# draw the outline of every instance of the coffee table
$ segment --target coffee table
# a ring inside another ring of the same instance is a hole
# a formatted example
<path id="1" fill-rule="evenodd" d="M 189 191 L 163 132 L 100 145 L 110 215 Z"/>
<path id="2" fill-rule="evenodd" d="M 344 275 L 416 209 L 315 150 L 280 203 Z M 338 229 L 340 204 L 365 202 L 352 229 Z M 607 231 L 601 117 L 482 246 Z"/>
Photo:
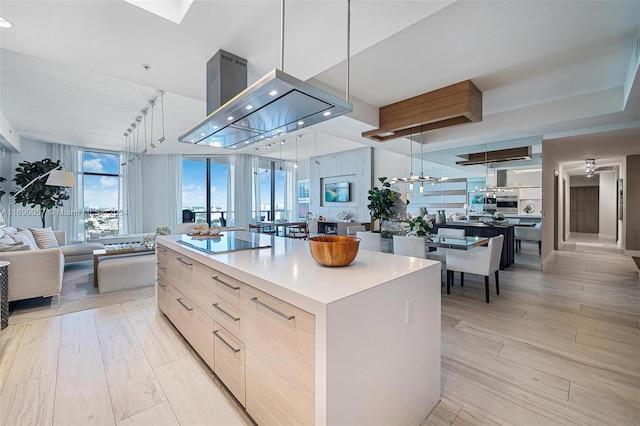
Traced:
<path id="1" fill-rule="evenodd" d="M 101 249 L 93 250 L 93 256 L 94 276 L 93 283 L 95 288 L 99 287 L 98 286 L 98 259 L 103 256 L 119 255 L 123 254 L 138 253 L 155 251 L 155 248 L 148 248 L 145 246 L 132 246 L 128 245 L 124 247 L 111 247 L 107 249 Z"/>

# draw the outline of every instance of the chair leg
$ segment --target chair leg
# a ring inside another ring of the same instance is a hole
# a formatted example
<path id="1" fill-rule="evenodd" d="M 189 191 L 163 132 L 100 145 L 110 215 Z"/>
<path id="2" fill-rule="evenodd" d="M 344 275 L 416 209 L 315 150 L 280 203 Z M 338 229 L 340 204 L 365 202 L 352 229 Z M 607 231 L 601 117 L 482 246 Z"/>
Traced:
<path id="1" fill-rule="evenodd" d="M 453 272 L 449 270 L 447 270 L 447 294 L 450 294 L 450 287 L 452 279 Z"/>
<path id="2" fill-rule="evenodd" d="M 485 287 L 486 299 L 486 303 L 489 303 L 489 277 L 487 276 L 484 277 L 485 281 Z"/>
<path id="3" fill-rule="evenodd" d="M 541 254 L 541 241 L 538 241 L 539 251 L 540 256 Z"/>
<path id="4" fill-rule="evenodd" d="M 459 273 L 461 274 L 461 284 L 460 282 L 461 287 L 464 287 L 464 272 Z"/>
<path id="5" fill-rule="evenodd" d="M 499 295 L 499 270 L 496 270 L 495 273 L 496 291 L 497 295 Z"/>

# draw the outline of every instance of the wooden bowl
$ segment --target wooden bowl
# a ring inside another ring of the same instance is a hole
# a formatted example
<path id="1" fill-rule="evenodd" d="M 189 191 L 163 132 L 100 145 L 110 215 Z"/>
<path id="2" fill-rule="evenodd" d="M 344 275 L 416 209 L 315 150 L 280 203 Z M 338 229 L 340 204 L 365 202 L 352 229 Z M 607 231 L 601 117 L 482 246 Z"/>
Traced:
<path id="1" fill-rule="evenodd" d="M 311 254 L 316 262 L 324 266 L 345 266 L 351 263 L 355 258 L 358 251 L 360 239 L 352 236 L 332 235 L 330 236 L 318 236 L 309 238 L 309 243 Z"/>

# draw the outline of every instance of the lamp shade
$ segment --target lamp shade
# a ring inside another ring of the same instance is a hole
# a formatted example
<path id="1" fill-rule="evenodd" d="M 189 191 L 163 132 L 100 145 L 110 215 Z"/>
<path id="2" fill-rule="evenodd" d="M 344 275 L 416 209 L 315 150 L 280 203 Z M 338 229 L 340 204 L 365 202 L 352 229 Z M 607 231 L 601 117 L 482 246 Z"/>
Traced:
<path id="1" fill-rule="evenodd" d="M 46 181 L 46 185 L 50 186 L 69 187 L 75 187 L 75 182 L 73 172 L 67 171 L 57 170 L 53 170 Z"/>

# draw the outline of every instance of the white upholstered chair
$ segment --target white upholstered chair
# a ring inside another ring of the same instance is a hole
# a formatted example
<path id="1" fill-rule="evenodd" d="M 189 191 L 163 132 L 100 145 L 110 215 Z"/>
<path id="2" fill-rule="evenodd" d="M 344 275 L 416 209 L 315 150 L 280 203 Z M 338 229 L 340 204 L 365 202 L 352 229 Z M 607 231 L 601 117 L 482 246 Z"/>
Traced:
<path id="1" fill-rule="evenodd" d="M 393 238 L 393 246 L 394 254 L 398 255 L 422 258 L 426 258 L 425 245 L 425 239 L 420 237 L 413 237 L 394 235 Z"/>
<path id="2" fill-rule="evenodd" d="M 352 226 L 348 226 L 346 227 L 346 231 L 347 235 L 356 235 L 357 232 L 364 232 L 366 231 L 366 227 L 363 225 L 354 225 Z"/>
<path id="3" fill-rule="evenodd" d="M 537 227 L 532 227 L 514 226 L 514 234 L 516 247 L 516 251 L 521 250 L 521 244 L 522 240 L 536 242 L 538 243 L 539 253 L 541 255 L 541 228 L 536 226 Z"/>
<path id="4" fill-rule="evenodd" d="M 186 234 L 192 231 L 190 229 L 198 225 L 199 224 L 192 222 L 184 222 L 179 224 L 178 224 L 175 231 L 176 234 Z"/>
<path id="5" fill-rule="evenodd" d="M 359 249 L 366 250 L 382 252 L 382 241 L 380 233 L 364 232 L 359 231 L 355 234 L 360 240 Z"/>
<path id="6" fill-rule="evenodd" d="M 485 276 L 485 284 L 486 302 L 489 303 L 489 275 L 495 272 L 496 294 L 499 294 L 499 271 L 500 261 L 504 236 L 500 235 L 495 237 L 490 238 L 487 248 L 480 247 L 472 250 L 461 250 L 451 249 L 447 251 L 446 256 L 447 278 L 447 294 L 450 294 L 450 287 L 454 281 L 454 272 L 458 270 L 461 274 L 461 286 L 464 286 L 464 273 L 471 273 Z"/>

